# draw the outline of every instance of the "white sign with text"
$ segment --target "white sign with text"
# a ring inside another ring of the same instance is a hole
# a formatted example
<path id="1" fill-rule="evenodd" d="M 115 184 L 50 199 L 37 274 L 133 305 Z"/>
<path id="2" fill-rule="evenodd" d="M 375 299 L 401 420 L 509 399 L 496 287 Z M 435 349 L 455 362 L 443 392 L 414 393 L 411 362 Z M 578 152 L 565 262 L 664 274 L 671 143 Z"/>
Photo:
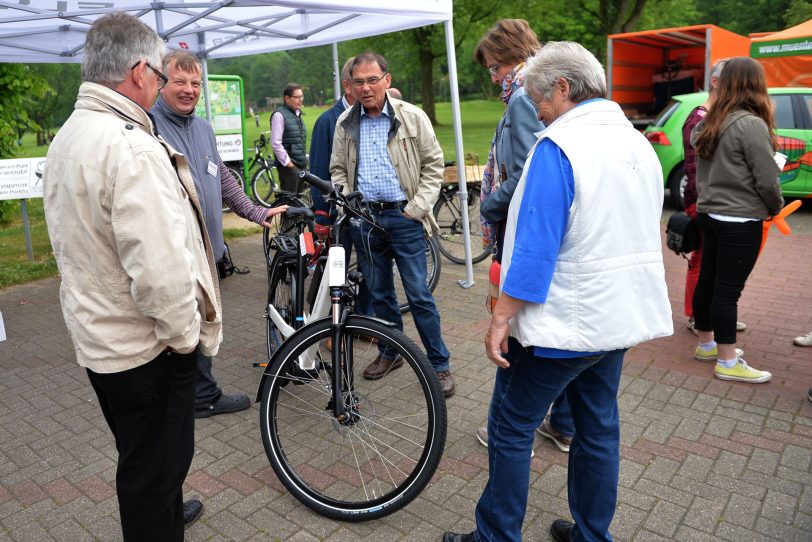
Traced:
<path id="1" fill-rule="evenodd" d="M 37 158 L 29 158 L 0 160 L 0 200 L 7 200 L 37 198 L 43 197 L 42 170 L 45 160 L 44 156 Z"/>
<path id="2" fill-rule="evenodd" d="M 218 152 L 223 162 L 244 160 L 243 151 L 242 134 L 222 134 L 220 135 L 216 135 L 216 143 Z"/>

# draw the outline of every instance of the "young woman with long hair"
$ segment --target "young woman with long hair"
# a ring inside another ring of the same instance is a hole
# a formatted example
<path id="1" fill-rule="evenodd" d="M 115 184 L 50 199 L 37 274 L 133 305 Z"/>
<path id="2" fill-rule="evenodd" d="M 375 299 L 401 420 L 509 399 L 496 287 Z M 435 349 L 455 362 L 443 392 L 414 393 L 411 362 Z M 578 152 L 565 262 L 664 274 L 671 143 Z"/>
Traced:
<path id="1" fill-rule="evenodd" d="M 758 62 L 746 57 L 737 57 L 729 60 L 721 72 L 716 99 L 705 118 L 694 130 L 691 140 L 697 152 L 697 217 L 703 236 L 701 269 L 693 300 L 694 319 L 699 339 L 695 354 L 696 360 L 716 361 L 715 374 L 719 379 L 758 383 L 771 379 L 771 373 L 749 367 L 736 347 L 737 302 L 756 261 L 762 238 L 762 221 L 778 213 L 784 205 L 778 178 L 780 170 L 775 161 L 776 139 L 772 104 L 768 95 L 764 70 Z"/>

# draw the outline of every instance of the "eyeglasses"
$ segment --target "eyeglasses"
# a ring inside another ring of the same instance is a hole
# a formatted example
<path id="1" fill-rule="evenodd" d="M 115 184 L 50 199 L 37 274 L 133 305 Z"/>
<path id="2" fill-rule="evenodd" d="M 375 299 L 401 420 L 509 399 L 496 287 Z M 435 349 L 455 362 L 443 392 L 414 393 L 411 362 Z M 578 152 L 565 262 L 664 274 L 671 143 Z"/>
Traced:
<path id="1" fill-rule="evenodd" d="M 375 76 L 365 79 L 354 79 L 350 82 L 357 88 L 363 88 L 365 85 L 374 86 L 381 82 L 386 76 L 389 72 L 385 72 L 381 77 Z"/>
<path id="2" fill-rule="evenodd" d="M 498 64 L 494 64 L 487 67 L 488 71 L 492 76 L 496 76 L 501 66 Z"/>
<path id="3" fill-rule="evenodd" d="M 294 96 L 289 96 L 289 98 L 297 100 L 303 100 L 304 98 L 304 96 L 302 95 L 292 95 Z"/>
<path id="4" fill-rule="evenodd" d="M 163 89 L 169 81 L 166 75 L 165 75 L 160 71 L 151 65 L 149 61 L 145 59 L 145 64 L 155 73 L 159 80 L 158 89 L 159 90 Z M 131 70 L 135 69 L 141 62 L 139 59 L 130 69 Z"/>

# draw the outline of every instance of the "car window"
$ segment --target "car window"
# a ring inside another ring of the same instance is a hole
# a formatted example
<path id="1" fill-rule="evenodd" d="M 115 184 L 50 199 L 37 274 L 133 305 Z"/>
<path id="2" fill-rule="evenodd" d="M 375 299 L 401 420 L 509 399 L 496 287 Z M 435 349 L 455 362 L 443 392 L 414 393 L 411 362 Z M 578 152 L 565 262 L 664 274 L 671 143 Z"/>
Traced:
<path id="1" fill-rule="evenodd" d="M 775 121 L 777 129 L 795 129 L 796 125 L 792 108 L 792 95 L 772 95 L 771 98 L 775 107 L 774 112 Z"/>
<path id="2" fill-rule="evenodd" d="M 802 96 L 807 112 L 806 120 L 808 129 L 810 126 L 810 119 L 812 119 L 812 94 L 804 94 Z"/>
<path id="3" fill-rule="evenodd" d="M 658 127 L 663 127 L 668 120 L 679 107 L 681 102 L 674 100 L 672 100 L 653 122 L 651 126 Z"/>

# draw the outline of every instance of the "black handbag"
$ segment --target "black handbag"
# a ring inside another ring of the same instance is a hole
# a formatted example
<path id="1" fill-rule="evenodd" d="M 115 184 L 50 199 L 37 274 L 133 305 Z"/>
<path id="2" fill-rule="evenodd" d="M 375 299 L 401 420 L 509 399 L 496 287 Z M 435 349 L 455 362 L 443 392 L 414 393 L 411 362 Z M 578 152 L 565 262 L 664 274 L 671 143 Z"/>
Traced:
<path id="1" fill-rule="evenodd" d="M 666 228 L 666 244 L 669 249 L 679 255 L 683 255 L 697 250 L 701 245 L 699 228 L 695 220 L 683 212 L 675 212 L 669 219 Z"/>

